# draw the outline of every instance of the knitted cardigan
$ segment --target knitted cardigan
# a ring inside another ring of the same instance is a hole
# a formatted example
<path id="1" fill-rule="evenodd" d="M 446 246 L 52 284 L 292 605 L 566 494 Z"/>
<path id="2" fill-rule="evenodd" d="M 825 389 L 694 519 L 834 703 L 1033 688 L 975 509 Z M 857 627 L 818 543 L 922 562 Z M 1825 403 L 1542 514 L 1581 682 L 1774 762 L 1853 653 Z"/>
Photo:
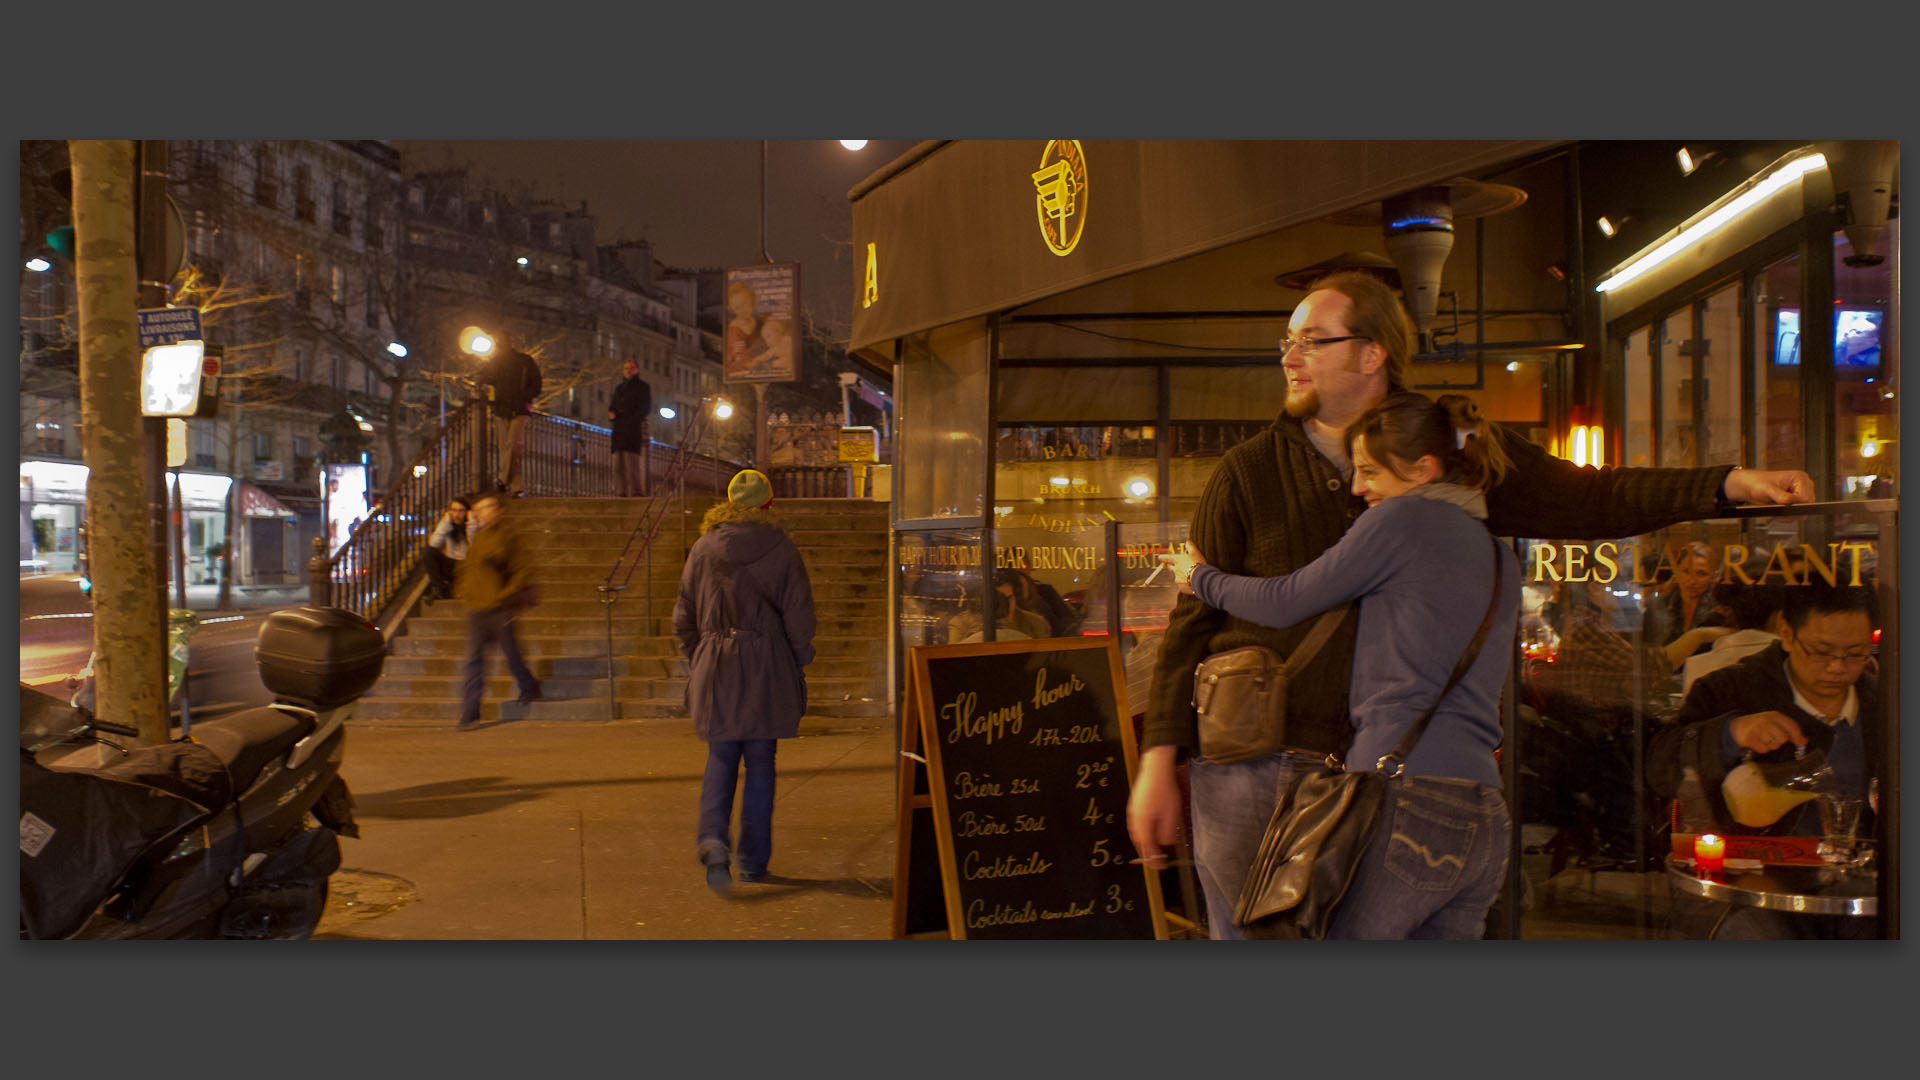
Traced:
<path id="1" fill-rule="evenodd" d="M 1209 479 L 1193 515 L 1189 536 L 1211 565 L 1227 572 L 1263 576 L 1297 571 L 1331 546 L 1366 508 L 1333 464 L 1310 443 L 1301 420 L 1283 414 L 1268 428 L 1229 450 Z M 1695 469 L 1576 467 L 1511 432 L 1500 435 L 1514 468 L 1487 494 L 1488 529 L 1497 536 L 1564 539 L 1611 539 L 1641 534 L 1680 521 L 1712 516 L 1729 505 L 1719 493 L 1730 465 Z M 1259 643 L 1287 655 L 1305 638 L 1311 619 L 1283 629 L 1266 628 L 1230 616 L 1184 595 L 1174 607 L 1150 693 L 1142 746 L 1174 745 L 1190 752 L 1197 747 L 1197 715 L 1191 703 L 1195 668 L 1207 655 Z M 1345 718 L 1358 612 L 1350 612 L 1332 637 L 1287 689 L 1288 742 L 1317 753 L 1343 750 L 1352 734 Z"/>

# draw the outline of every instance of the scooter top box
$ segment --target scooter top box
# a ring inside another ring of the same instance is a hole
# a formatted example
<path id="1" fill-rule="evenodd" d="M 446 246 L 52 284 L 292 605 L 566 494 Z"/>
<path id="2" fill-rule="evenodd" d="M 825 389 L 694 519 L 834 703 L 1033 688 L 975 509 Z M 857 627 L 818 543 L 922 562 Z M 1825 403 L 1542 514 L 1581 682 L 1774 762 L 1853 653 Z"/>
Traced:
<path id="1" fill-rule="evenodd" d="M 279 698 L 319 709 L 331 708 L 352 701 L 366 692 L 381 677 L 387 646 L 379 629 L 351 612 L 336 608 L 304 606 L 272 612 L 262 624 L 256 647 L 256 661 L 263 684 Z"/>

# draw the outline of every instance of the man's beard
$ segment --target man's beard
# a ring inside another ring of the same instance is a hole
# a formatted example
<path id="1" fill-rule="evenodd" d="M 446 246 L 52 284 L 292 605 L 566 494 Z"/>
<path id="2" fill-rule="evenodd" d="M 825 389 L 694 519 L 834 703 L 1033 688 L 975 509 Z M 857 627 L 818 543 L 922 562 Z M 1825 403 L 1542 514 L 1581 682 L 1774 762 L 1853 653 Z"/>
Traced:
<path id="1" fill-rule="evenodd" d="M 1316 417 L 1320 408 L 1320 401 L 1314 388 L 1308 387 L 1303 390 L 1289 392 L 1285 400 L 1284 407 L 1287 414 L 1298 419 L 1306 419 Z"/>

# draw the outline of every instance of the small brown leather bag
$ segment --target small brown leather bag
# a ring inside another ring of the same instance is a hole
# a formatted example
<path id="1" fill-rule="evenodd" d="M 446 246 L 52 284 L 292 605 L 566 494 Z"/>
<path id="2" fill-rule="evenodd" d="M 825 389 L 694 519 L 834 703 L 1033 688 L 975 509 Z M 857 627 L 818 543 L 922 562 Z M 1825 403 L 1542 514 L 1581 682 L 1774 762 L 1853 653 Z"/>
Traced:
<path id="1" fill-rule="evenodd" d="M 1286 739 L 1286 685 L 1299 674 L 1330 637 L 1351 606 L 1346 604 L 1321 615 L 1299 647 L 1286 659 L 1267 646 L 1251 645 L 1212 655 L 1196 667 L 1192 702 L 1199 714 L 1200 754 L 1210 762 L 1227 765 L 1295 748 Z"/>

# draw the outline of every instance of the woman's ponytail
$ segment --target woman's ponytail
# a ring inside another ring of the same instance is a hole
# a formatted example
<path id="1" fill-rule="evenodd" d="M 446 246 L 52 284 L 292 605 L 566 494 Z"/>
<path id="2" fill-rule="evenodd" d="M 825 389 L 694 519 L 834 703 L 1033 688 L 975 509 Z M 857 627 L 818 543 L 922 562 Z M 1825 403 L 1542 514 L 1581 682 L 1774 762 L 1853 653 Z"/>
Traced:
<path id="1" fill-rule="evenodd" d="M 1461 479 L 1465 484 L 1485 490 L 1497 484 L 1512 467 L 1512 463 L 1491 423 L 1482 416 L 1477 403 L 1464 395 L 1448 394 L 1437 398 L 1436 406 L 1445 411 L 1449 425 L 1456 433 L 1456 451 L 1452 456 L 1462 473 Z"/>

